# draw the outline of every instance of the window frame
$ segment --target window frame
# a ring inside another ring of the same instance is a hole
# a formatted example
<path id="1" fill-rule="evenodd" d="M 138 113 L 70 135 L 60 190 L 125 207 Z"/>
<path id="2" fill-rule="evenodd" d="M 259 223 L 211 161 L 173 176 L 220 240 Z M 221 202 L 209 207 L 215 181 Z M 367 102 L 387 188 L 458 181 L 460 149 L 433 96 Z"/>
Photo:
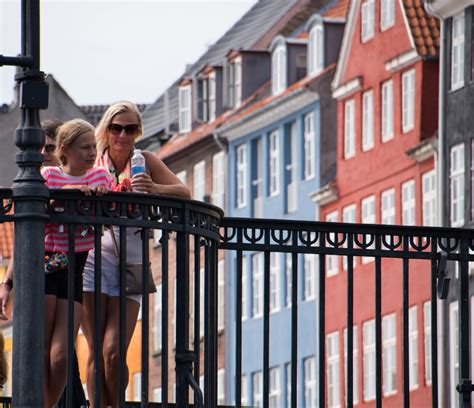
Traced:
<path id="1" fill-rule="evenodd" d="M 375 33 L 375 5 L 374 0 L 367 0 L 362 3 L 361 8 L 361 42 L 366 43 L 374 37 Z"/>
<path id="2" fill-rule="evenodd" d="M 248 194 L 248 149 L 247 144 L 242 144 L 236 147 L 236 171 L 237 183 L 236 200 L 237 208 L 243 208 L 247 206 Z"/>
<path id="3" fill-rule="evenodd" d="M 341 401 L 340 367 L 339 337 L 339 332 L 335 331 L 326 335 L 326 357 L 327 399 L 327 404 L 328 408 L 339 408 Z"/>
<path id="4" fill-rule="evenodd" d="M 370 150 L 374 148 L 374 117 L 373 90 L 369 90 L 364 92 L 362 96 L 362 151 L 366 151 Z"/>
<path id="5" fill-rule="evenodd" d="M 212 156 L 212 203 L 220 208 L 224 208 L 225 204 L 225 151 L 220 151 Z"/>
<path id="6" fill-rule="evenodd" d="M 380 29 L 382 32 L 387 30 L 395 25 L 395 4 L 394 0 L 381 0 L 380 23 Z"/>
<path id="7" fill-rule="evenodd" d="M 410 69 L 402 74 L 402 132 L 406 133 L 414 129 L 415 113 L 415 104 L 416 100 L 415 83 L 416 76 L 415 69 Z"/>
<path id="8" fill-rule="evenodd" d="M 451 37 L 451 60 L 450 85 L 451 91 L 455 91 L 464 87 L 465 83 L 464 75 L 465 67 L 465 58 L 464 54 L 465 50 L 465 14 L 463 10 L 462 12 L 452 18 Z"/>
<path id="9" fill-rule="evenodd" d="M 349 159 L 355 156 L 355 101 L 354 99 L 349 99 L 344 102 L 344 159 Z"/>
<path id="10" fill-rule="evenodd" d="M 280 166 L 281 168 L 280 159 L 280 133 L 279 129 L 275 129 L 269 133 L 268 138 L 269 160 L 269 175 L 268 173 L 269 181 L 268 185 L 269 191 L 269 196 L 274 197 L 280 194 Z"/>
<path id="11" fill-rule="evenodd" d="M 308 71 L 309 75 L 315 75 L 323 70 L 324 66 L 324 29 L 323 24 L 318 22 L 312 26 L 309 33 L 308 56 Z"/>
<path id="12" fill-rule="evenodd" d="M 206 193 L 206 164 L 205 160 L 201 160 L 193 165 L 193 199 L 200 201 L 205 201 Z"/>
<path id="13" fill-rule="evenodd" d="M 381 139 L 382 143 L 388 142 L 394 138 L 394 111 L 393 88 L 393 82 L 391 79 L 382 83 L 381 90 Z"/>
<path id="14" fill-rule="evenodd" d="M 314 112 L 310 112 L 305 114 L 303 118 L 304 128 L 304 180 L 312 180 L 315 176 L 315 164 L 316 160 L 315 155 L 315 146 L 316 140 L 315 127 L 315 116 Z"/>
<path id="15" fill-rule="evenodd" d="M 382 356 L 383 364 L 383 396 L 389 396 L 397 393 L 397 380 L 396 382 L 397 374 L 397 321 L 395 312 L 382 317 L 382 350 L 383 358 Z M 390 325 L 391 332 L 387 333 L 387 325 Z M 390 377 L 388 374 L 389 372 L 393 375 L 389 382 Z"/>
<path id="16" fill-rule="evenodd" d="M 287 49 L 286 44 L 278 44 L 275 48 L 272 53 L 272 94 L 277 95 L 283 92 L 287 87 Z"/>
<path id="17" fill-rule="evenodd" d="M 437 170 L 433 169 L 429 171 L 422 174 L 422 182 L 423 222 L 423 226 L 437 226 L 437 178 L 436 171 Z"/>
<path id="18" fill-rule="evenodd" d="M 416 225 L 416 188 L 414 179 L 410 179 L 402 183 L 401 188 L 402 214 L 402 225 L 411 226 Z"/>
<path id="19" fill-rule="evenodd" d="M 460 143 L 451 147 L 450 152 L 450 221 L 452 227 L 463 227 L 465 222 L 465 213 L 464 209 L 465 205 L 465 167 L 465 148 L 464 143 Z M 455 186 L 460 194 L 462 195 L 454 194 Z"/>
<path id="20" fill-rule="evenodd" d="M 187 85 L 181 86 L 180 85 L 178 94 L 179 104 L 179 133 L 183 134 L 191 131 L 192 125 L 192 89 L 191 84 Z M 188 103 L 185 107 L 183 98 L 184 98 L 183 94 L 188 94 Z"/>

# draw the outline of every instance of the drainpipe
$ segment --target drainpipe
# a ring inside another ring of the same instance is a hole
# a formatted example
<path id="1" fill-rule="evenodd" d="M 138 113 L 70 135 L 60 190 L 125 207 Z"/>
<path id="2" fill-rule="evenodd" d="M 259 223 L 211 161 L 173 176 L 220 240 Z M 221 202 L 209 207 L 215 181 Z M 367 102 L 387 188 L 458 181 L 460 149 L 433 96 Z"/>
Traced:
<path id="1" fill-rule="evenodd" d="M 439 226 L 447 226 L 446 218 L 447 214 L 446 209 L 446 195 L 447 189 L 446 182 L 447 178 L 446 159 L 445 151 L 446 149 L 446 135 L 445 122 L 446 108 L 445 104 L 446 100 L 446 72 L 445 67 L 446 45 L 446 32 L 444 16 L 435 10 L 431 3 L 425 2 L 425 10 L 440 20 L 440 35 L 439 94 L 438 133 L 438 138 L 437 165 L 438 171 L 437 175 L 438 179 L 437 199 L 438 203 L 438 222 Z M 437 306 L 438 314 L 437 318 L 438 332 L 438 398 L 439 408 L 445 407 L 445 391 L 446 383 L 444 379 L 445 375 L 446 360 L 445 345 L 447 341 L 447 334 L 445 328 L 446 301 L 437 299 Z"/>
<path id="2" fill-rule="evenodd" d="M 225 147 L 220 138 L 220 137 L 216 131 L 213 131 L 212 135 L 214 139 L 215 142 L 221 151 L 225 151 Z"/>

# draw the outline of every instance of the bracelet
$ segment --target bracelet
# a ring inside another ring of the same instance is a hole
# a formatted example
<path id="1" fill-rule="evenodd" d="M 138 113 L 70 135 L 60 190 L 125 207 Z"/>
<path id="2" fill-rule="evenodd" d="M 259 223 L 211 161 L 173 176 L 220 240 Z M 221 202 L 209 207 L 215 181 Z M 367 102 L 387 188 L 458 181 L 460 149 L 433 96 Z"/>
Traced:
<path id="1" fill-rule="evenodd" d="M 5 280 L 0 284 L 4 285 L 3 284 L 9 287 L 9 288 L 11 291 L 13 287 L 13 283 L 12 279 L 9 279 L 9 278 Z"/>

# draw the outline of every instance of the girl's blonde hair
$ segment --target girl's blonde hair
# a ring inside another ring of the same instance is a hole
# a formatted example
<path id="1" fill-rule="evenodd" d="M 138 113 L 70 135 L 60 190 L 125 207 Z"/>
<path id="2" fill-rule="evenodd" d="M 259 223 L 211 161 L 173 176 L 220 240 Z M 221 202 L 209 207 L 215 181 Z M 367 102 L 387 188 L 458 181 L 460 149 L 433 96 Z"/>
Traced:
<path id="1" fill-rule="evenodd" d="M 61 154 L 60 147 L 62 146 L 67 147 L 71 145 L 80 136 L 86 133 L 90 132 L 94 132 L 94 128 L 91 124 L 84 120 L 80 119 L 74 119 L 64 123 L 64 124 L 59 127 L 57 131 L 56 142 L 56 150 L 58 157 L 60 161 L 63 165 L 67 164 L 67 160 L 65 156 Z"/>
<path id="2" fill-rule="evenodd" d="M 95 132 L 97 143 L 98 156 L 101 156 L 109 146 L 108 127 L 111 124 L 114 117 L 119 114 L 131 112 L 135 114 L 137 119 L 137 123 L 139 130 L 135 138 L 136 139 L 143 135 L 143 126 L 140 112 L 134 103 L 127 101 L 119 101 L 110 106 L 105 112 L 96 128 L 96 132 Z"/>

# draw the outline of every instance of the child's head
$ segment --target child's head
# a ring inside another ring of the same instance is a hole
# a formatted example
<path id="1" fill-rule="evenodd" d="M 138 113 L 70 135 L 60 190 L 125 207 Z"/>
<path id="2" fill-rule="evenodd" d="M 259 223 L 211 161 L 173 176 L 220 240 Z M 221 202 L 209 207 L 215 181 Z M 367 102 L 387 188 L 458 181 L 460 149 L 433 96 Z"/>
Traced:
<path id="1" fill-rule="evenodd" d="M 64 123 L 58 129 L 56 139 L 56 151 L 62 165 L 72 165 L 74 164 L 85 165 L 89 168 L 93 166 L 96 158 L 96 146 L 94 132 L 94 127 L 89 123 L 81 119 L 74 119 Z"/>

